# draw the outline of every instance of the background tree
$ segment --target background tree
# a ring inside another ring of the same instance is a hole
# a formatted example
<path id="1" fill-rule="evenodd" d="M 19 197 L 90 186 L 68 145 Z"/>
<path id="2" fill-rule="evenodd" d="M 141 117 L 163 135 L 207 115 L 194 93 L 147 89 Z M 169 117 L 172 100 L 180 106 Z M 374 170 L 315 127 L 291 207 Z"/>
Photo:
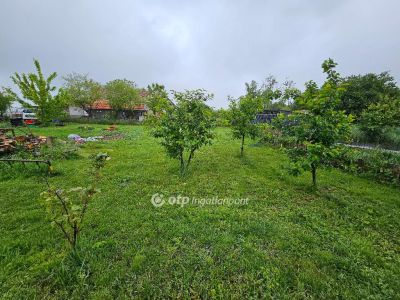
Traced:
<path id="1" fill-rule="evenodd" d="M 231 111 L 230 113 L 229 109 L 219 108 L 221 109 L 215 109 L 213 110 L 215 121 L 216 119 L 216 125 L 219 126 L 227 127 L 230 125 L 231 115 Z"/>
<path id="2" fill-rule="evenodd" d="M 301 92 L 297 87 L 296 89 L 294 81 L 290 80 L 285 80 L 282 85 L 280 89 L 281 89 L 281 95 L 279 99 L 278 97 L 278 103 L 281 104 L 281 107 L 286 108 L 294 109 L 295 107 L 295 102 L 297 98 L 301 96 Z"/>
<path id="3" fill-rule="evenodd" d="M 0 118 L 3 118 L 4 115 L 11 106 L 13 99 L 12 95 L 9 94 L 6 89 L 3 88 L 1 92 L 0 90 Z"/>
<path id="4" fill-rule="evenodd" d="M 341 102 L 339 108 L 346 111 L 347 114 L 351 114 L 358 120 L 360 119 L 361 115 L 370 105 L 377 104 L 383 101 L 387 103 L 392 100 L 400 98 L 400 89 L 398 88 L 394 79 L 387 71 L 380 74 L 375 74 L 371 73 L 364 75 L 355 75 L 345 78 L 344 83 L 346 85 L 346 89 L 341 96 Z"/>
<path id="5" fill-rule="evenodd" d="M 71 73 L 63 77 L 64 81 L 64 89 L 69 95 L 71 104 L 80 108 L 90 114 L 90 109 L 89 109 L 94 102 L 95 101 L 103 97 L 103 89 L 101 84 L 89 78 L 87 74 Z"/>
<path id="6" fill-rule="evenodd" d="M 165 86 L 157 83 L 153 83 L 150 85 L 148 85 L 147 90 L 148 95 L 147 95 L 146 99 L 146 103 L 149 108 L 155 116 L 156 115 L 162 111 L 166 111 L 171 104 L 171 101 L 169 100 L 167 91 L 165 90 Z"/>
<path id="7" fill-rule="evenodd" d="M 344 86 L 340 79 L 340 75 L 335 70 L 336 64 L 332 59 L 328 59 L 321 65 L 324 71 L 327 75 L 327 81 L 318 89 L 313 81 L 306 83 L 306 91 L 298 101 L 307 112 L 297 112 L 289 116 L 288 119 L 281 117 L 276 122 L 286 136 L 291 137 L 294 141 L 294 146 L 286 150 L 292 162 L 291 169 L 294 175 L 298 174 L 303 170 L 307 170 L 311 172 L 313 185 L 316 186 L 317 180 L 317 169 L 339 153 L 337 143 L 340 140 L 344 140 L 350 135 L 350 124 L 352 120 L 352 115 L 348 116 L 344 111 L 339 110 L 341 96 L 344 90 Z"/>
<path id="8" fill-rule="evenodd" d="M 374 142 L 380 142 L 380 140 L 384 135 L 385 131 L 391 128 L 396 127 L 400 127 L 400 98 L 396 99 L 391 99 L 389 98 L 385 100 L 382 100 L 378 103 L 370 104 L 361 114 L 359 123 L 362 131 L 366 134 L 369 141 Z"/>
<path id="9" fill-rule="evenodd" d="M 161 143 L 166 150 L 168 155 L 172 158 L 180 160 L 180 171 L 182 176 L 186 172 L 196 151 L 203 146 L 211 143 L 213 136 L 212 130 L 214 126 L 211 108 L 206 105 L 206 102 L 214 96 L 212 94 L 208 94 L 203 89 L 182 92 L 172 92 L 177 105 L 168 107 L 167 113 L 162 115 L 159 123 L 153 133 L 154 137 L 161 138 Z"/>
<path id="10" fill-rule="evenodd" d="M 66 107 L 68 100 L 67 94 L 61 89 L 57 91 L 56 87 L 52 85 L 52 81 L 56 78 L 57 73 L 53 72 L 49 77 L 45 78 L 43 74 L 38 60 L 34 60 L 34 64 L 36 69 L 36 73 L 20 74 L 16 73 L 11 77 L 13 81 L 18 87 L 24 99 L 20 99 L 16 93 L 9 91 L 14 99 L 20 102 L 24 106 L 33 108 L 36 104 L 37 108 L 37 114 L 38 118 L 42 123 L 46 123 L 50 121 L 54 118 L 59 118 L 64 116 Z"/>
<path id="11" fill-rule="evenodd" d="M 122 110 L 131 107 L 138 104 L 140 98 L 139 93 L 134 82 L 124 79 L 115 79 L 117 80 L 109 81 L 105 86 L 105 94 L 106 98 L 109 102 L 110 106 L 116 111 Z"/>

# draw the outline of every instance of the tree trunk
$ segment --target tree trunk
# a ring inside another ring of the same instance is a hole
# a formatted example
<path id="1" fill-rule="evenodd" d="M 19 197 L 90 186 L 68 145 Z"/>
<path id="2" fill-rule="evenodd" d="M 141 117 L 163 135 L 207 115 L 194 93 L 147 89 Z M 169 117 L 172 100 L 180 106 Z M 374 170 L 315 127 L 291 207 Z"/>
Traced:
<path id="1" fill-rule="evenodd" d="M 183 153 L 180 153 L 180 171 L 181 175 L 183 175 L 185 170 L 185 164 L 183 156 Z"/>
<path id="2" fill-rule="evenodd" d="M 316 176 L 317 174 L 316 173 L 317 169 L 315 165 L 313 164 L 311 164 L 311 168 L 312 176 L 313 186 L 315 187 L 317 185 Z"/>
<path id="3" fill-rule="evenodd" d="M 77 223 L 75 221 L 73 228 L 73 235 L 72 248 L 75 250 L 77 242 L 78 235 L 79 231 Z"/>
<path id="4" fill-rule="evenodd" d="M 191 160 L 193 157 L 194 151 L 196 150 L 191 150 L 188 160 L 186 167 L 187 169 L 189 167 Z"/>
<path id="5" fill-rule="evenodd" d="M 244 144 L 245 135 L 242 135 L 241 148 L 240 155 L 243 156 Z"/>

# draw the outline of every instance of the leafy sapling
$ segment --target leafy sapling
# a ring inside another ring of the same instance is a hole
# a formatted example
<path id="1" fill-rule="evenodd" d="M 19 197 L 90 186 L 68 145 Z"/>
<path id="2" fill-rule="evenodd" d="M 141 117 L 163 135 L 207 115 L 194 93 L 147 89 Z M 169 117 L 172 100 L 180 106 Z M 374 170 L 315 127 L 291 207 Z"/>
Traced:
<path id="1" fill-rule="evenodd" d="M 340 97 L 345 88 L 341 81 L 340 75 L 335 70 L 336 64 L 332 59 L 328 59 L 321 65 L 324 71 L 327 75 L 327 79 L 320 89 L 314 82 L 308 82 L 304 93 L 298 100 L 299 104 L 304 110 L 294 113 L 287 118 L 278 119 L 276 123 L 282 130 L 285 135 L 294 139 L 294 145 L 288 148 L 287 152 L 291 162 L 291 168 L 293 175 L 298 175 L 302 170 L 311 171 L 313 185 L 316 186 L 317 182 L 317 170 L 322 166 L 329 166 L 328 162 L 333 158 L 339 154 L 338 142 L 345 140 L 349 137 L 350 131 L 350 125 L 353 119 L 338 108 L 340 101 Z"/>
<path id="2" fill-rule="evenodd" d="M 91 157 L 91 173 L 93 177 L 93 183 L 86 187 L 76 187 L 66 190 L 54 187 L 49 183 L 47 178 L 45 178 L 47 190 L 41 193 L 40 201 L 46 209 L 47 215 L 53 225 L 60 229 L 71 248 L 75 251 L 79 235 L 82 229 L 82 225 L 89 205 L 93 197 L 98 191 L 95 186 L 100 177 L 100 171 L 105 165 L 106 161 L 111 158 L 105 153 L 100 153 Z"/>
<path id="3" fill-rule="evenodd" d="M 208 94 L 203 90 L 198 90 L 179 92 L 173 92 L 176 105 L 168 107 L 166 113 L 162 115 L 160 120 L 153 133 L 154 136 L 161 139 L 161 143 L 167 151 L 168 156 L 180 160 L 180 172 L 182 176 L 187 170 L 194 156 L 195 152 L 203 146 L 211 143 L 214 136 L 212 130 L 214 126 L 214 120 L 211 108 L 206 105 L 206 101 L 212 98 L 212 94 Z"/>

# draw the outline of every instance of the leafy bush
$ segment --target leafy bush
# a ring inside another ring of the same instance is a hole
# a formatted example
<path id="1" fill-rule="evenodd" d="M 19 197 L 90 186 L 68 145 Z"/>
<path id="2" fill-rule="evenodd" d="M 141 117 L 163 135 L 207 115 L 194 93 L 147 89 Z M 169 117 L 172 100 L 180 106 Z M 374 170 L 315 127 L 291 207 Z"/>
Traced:
<path id="1" fill-rule="evenodd" d="M 273 125 L 264 124 L 260 129 L 260 142 L 263 143 L 268 144 L 272 146 L 279 147 L 292 147 L 296 145 L 296 138 L 291 136 L 284 135 L 281 129 L 278 128 Z"/>
<path id="2" fill-rule="evenodd" d="M 351 134 L 351 138 L 353 143 L 360 144 L 370 144 L 375 146 L 379 146 L 383 148 L 396 150 L 400 150 L 400 127 L 394 127 L 384 128 L 380 134 L 372 139 L 369 136 L 369 135 L 358 126 L 353 126 Z"/>
<path id="3" fill-rule="evenodd" d="M 360 149 L 337 145 L 335 155 L 329 157 L 325 157 L 321 162 L 321 167 L 333 167 L 338 168 L 350 173 L 357 174 L 371 178 L 381 182 L 400 184 L 400 154 L 392 152 L 376 149 L 372 150 L 366 149 Z M 295 142 L 294 139 L 286 137 L 279 130 L 269 127 L 263 130 L 261 142 L 274 147 L 281 147 L 288 148 L 293 147 Z M 296 174 L 296 169 L 291 169 L 291 174 Z M 300 164 L 297 169 L 301 167 Z"/>
<path id="4" fill-rule="evenodd" d="M 397 153 L 379 150 L 372 150 L 358 149 L 346 147 L 343 147 L 339 155 L 330 161 L 331 165 L 352 173 L 361 174 L 378 180 L 379 181 L 400 184 L 400 154 Z"/>

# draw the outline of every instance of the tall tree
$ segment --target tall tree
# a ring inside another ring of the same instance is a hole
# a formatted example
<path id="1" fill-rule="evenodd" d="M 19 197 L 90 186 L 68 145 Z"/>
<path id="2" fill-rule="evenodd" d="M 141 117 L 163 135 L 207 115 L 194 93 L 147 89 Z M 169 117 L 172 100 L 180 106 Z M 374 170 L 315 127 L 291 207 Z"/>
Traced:
<path id="1" fill-rule="evenodd" d="M 165 86 L 157 83 L 153 83 L 150 85 L 148 85 L 147 90 L 148 95 L 147 95 L 146 99 L 146 103 L 147 105 L 154 115 L 156 115 L 161 112 L 166 110 L 171 104 L 171 101 L 169 100 L 167 91 L 165 90 Z"/>
<path id="2" fill-rule="evenodd" d="M 394 100 L 400 97 L 400 90 L 393 77 L 387 71 L 379 74 L 370 73 L 365 75 L 355 75 L 345 78 L 344 82 L 346 85 L 346 89 L 341 96 L 341 100 L 340 109 L 345 110 L 347 114 L 351 114 L 355 116 L 358 121 L 363 111 L 373 104 L 377 104 L 382 101 L 387 102 L 391 100 Z"/>
<path id="3" fill-rule="evenodd" d="M 0 90 L 0 117 L 2 118 L 6 112 L 10 107 L 13 101 L 13 97 L 9 93 L 7 90 L 8 89 L 3 88 L 1 92 Z"/>
<path id="4" fill-rule="evenodd" d="M 327 75 L 327 80 L 319 89 L 313 81 L 307 83 L 306 91 L 299 100 L 300 105 L 307 111 L 303 112 L 296 112 L 288 117 L 288 119 L 282 117 L 275 121 L 285 134 L 294 140 L 294 146 L 287 150 L 290 160 L 291 158 L 293 175 L 299 174 L 302 170 L 307 170 L 311 172 L 313 185 L 316 186 L 317 180 L 317 169 L 323 165 L 331 158 L 337 154 L 338 150 L 337 141 L 346 139 L 349 136 L 352 117 L 345 114 L 345 112 L 339 109 L 341 96 L 344 90 L 344 86 L 341 81 L 339 73 L 335 70 L 336 64 L 332 59 L 327 59 L 322 65 L 323 70 Z"/>
<path id="5" fill-rule="evenodd" d="M 139 97 L 139 93 L 134 82 L 124 79 L 118 79 L 107 82 L 105 86 L 105 95 L 111 106 L 115 111 L 121 110 L 132 107 L 138 103 L 140 98 Z"/>
<path id="6" fill-rule="evenodd" d="M 65 91 L 69 94 L 70 98 L 71 104 L 76 106 L 89 113 L 91 109 L 89 109 L 93 102 L 103 97 L 103 89 L 101 84 L 89 78 L 87 74 L 71 73 L 63 77 L 64 81 L 64 87 Z"/>
<path id="7" fill-rule="evenodd" d="M 198 90 L 179 92 L 172 92 L 177 105 L 168 107 L 167 113 L 162 115 L 161 119 L 153 133 L 154 136 L 161 139 L 161 143 L 166 150 L 168 155 L 172 158 L 180 160 L 180 171 L 182 176 L 186 172 L 193 158 L 196 151 L 203 146 L 211 143 L 213 136 L 212 130 L 214 125 L 211 107 L 206 106 L 206 102 L 214 96 L 207 93 L 203 90 Z"/>
<path id="8" fill-rule="evenodd" d="M 56 72 L 51 73 L 47 78 L 43 75 L 39 61 L 35 59 L 34 62 L 36 73 L 20 74 L 16 73 L 11 77 L 13 81 L 18 87 L 24 99 L 19 98 L 16 93 L 10 91 L 14 99 L 18 100 L 23 105 L 27 107 L 32 107 L 37 106 L 37 110 L 38 118 L 42 123 L 46 123 L 50 121 L 54 118 L 58 118 L 64 115 L 68 99 L 67 95 L 63 89 L 58 89 L 52 85 L 53 80 L 56 78 L 57 74 Z"/>

